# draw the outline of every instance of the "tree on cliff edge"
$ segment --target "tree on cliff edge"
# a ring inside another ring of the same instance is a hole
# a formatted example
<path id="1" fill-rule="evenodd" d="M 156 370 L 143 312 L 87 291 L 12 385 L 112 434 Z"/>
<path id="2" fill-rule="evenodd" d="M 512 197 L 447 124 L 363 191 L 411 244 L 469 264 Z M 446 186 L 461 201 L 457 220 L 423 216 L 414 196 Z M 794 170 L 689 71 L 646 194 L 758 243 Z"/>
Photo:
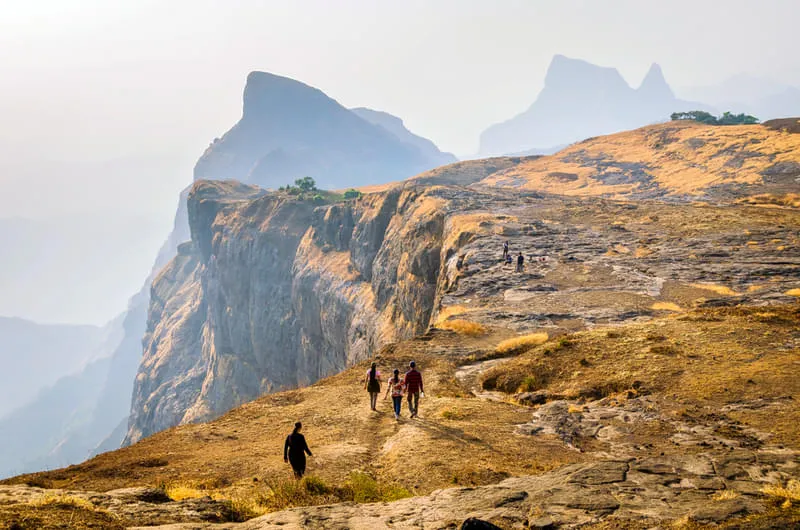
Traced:
<path id="1" fill-rule="evenodd" d="M 307 176 L 300 179 L 295 179 L 295 186 L 300 189 L 301 192 L 307 192 L 316 191 L 317 189 L 315 180 L 312 178 Z"/>

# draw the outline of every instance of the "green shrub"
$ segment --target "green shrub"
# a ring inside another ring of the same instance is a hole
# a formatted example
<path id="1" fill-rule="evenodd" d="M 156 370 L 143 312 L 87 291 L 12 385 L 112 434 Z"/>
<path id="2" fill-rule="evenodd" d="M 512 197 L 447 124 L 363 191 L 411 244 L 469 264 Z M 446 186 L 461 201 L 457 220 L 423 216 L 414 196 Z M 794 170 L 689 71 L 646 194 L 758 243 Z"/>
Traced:
<path id="1" fill-rule="evenodd" d="M 726 111 L 718 118 L 708 112 L 696 110 L 687 112 L 676 112 L 670 115 L 673 121 L 686 120 L 695 121 L 712 125 L 726 125 L 753 124 L 760 123 L 756 117 L 742 113 L 736 114 Z"/>
<path id="2" fill-rule="evenodd" d="M 344 193 L 344 199 L 356 199 L 360 198 L 363 194 L 359 191 L 355 189 L 352 188 L 347 190 Z"/>

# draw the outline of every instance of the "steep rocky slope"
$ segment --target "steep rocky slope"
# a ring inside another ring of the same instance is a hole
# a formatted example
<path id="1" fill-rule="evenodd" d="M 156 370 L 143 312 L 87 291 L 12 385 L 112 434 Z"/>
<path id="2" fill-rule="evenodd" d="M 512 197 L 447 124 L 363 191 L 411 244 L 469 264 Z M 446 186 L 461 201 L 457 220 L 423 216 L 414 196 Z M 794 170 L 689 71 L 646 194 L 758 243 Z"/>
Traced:
<path id="1" fill-rule="evenodd" d="M 544 148 L 571 143 L 592 136 L 608 134 L 667 120 L 672 112 L 687 110 L 711 110 L 703 104 L 678 100 L 668 85 L 659 66 L 653 64 L 639 87 L 635 89 L 629 86 L 616 69 L 597 66 L 584 61 L 556 55 L 548 68 L 543 88 L 532 105 L 524 112 L 504 122 L 491 126 L 481 134 L 479 152 L 484 156 L 522 152 L 534 148 Z"/>

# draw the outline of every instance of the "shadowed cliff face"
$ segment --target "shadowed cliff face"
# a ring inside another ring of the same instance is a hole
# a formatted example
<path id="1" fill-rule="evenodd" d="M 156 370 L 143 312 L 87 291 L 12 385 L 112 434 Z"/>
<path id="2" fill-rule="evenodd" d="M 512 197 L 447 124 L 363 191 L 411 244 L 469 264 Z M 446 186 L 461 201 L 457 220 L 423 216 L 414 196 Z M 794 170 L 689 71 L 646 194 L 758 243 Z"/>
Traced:
<path id="1" fill-rule="evenodd" d="M 232 182 L 198 182 L 191 191 L 188 204 L 192 241 L 181 246 L 178 255 L 153 282 L 143 361 L 136 379 L 127 444 L 175 424 L 209 419 L 263 393 L 311 383 L 363 359 L 382 344 L 424 332 L 428 326 L 436 294 L 446 199 L 437 189 L 397 188 L 357 200 L 319 207 L 283 194 L 262 195 L 262 190 Z"/>

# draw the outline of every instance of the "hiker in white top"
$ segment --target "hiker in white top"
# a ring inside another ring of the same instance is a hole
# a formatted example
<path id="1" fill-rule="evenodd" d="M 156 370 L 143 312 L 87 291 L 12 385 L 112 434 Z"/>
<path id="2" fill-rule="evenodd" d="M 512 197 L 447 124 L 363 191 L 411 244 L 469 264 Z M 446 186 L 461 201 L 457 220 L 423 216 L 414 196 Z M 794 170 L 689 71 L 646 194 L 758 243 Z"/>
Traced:
<path id="1" fill-rule="evenodd" d="M 398 369 L 394 369 L 393 376 L 387 381 L 387 391 L 385 396 L 385 400 L 391 392 L 392 397 L 395 419 L 400 420 L 400 415 L 405 387 L 405 383 L 404 378 L 400 378 Z"/>

